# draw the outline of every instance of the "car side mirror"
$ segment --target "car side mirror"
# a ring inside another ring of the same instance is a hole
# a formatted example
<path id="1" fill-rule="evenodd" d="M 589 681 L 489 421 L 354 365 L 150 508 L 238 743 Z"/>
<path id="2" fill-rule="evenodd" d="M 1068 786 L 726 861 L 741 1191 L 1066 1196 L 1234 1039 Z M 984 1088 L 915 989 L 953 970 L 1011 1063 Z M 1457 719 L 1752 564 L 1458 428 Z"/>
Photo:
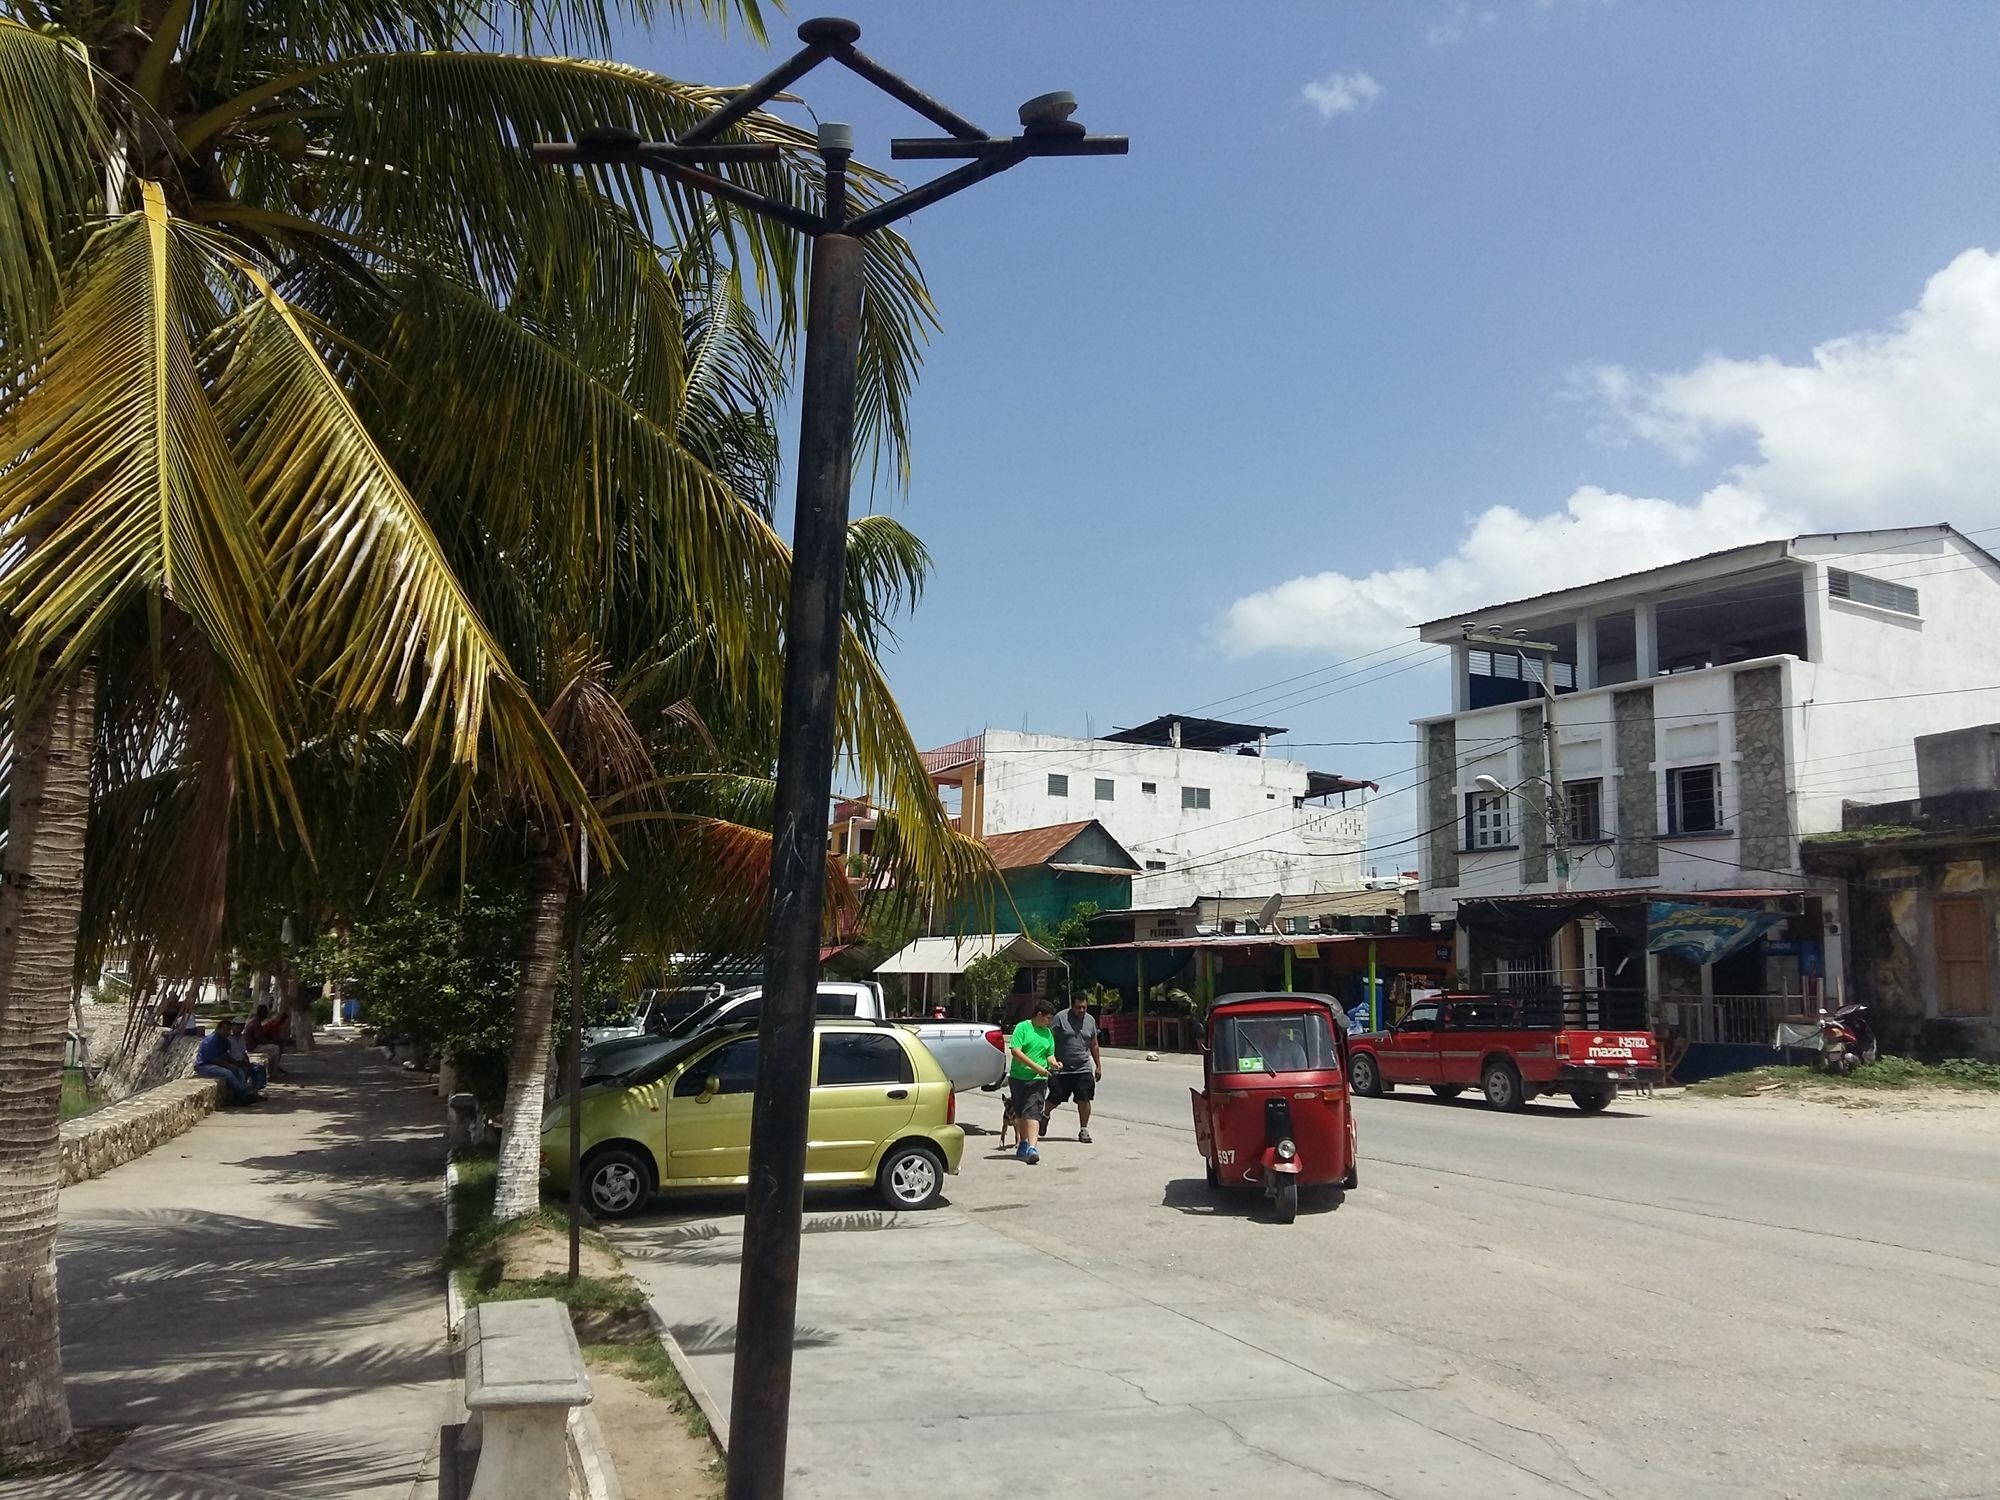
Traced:
<path id="1" fill-rule="evenodd" d="M 721 1086 L 720 1078 L 710 1074 L 705 1080 L 702 1089 L 698 1097 L 698 1102 L 705 1103 L 709 1102 L 719 1093 Z"/>

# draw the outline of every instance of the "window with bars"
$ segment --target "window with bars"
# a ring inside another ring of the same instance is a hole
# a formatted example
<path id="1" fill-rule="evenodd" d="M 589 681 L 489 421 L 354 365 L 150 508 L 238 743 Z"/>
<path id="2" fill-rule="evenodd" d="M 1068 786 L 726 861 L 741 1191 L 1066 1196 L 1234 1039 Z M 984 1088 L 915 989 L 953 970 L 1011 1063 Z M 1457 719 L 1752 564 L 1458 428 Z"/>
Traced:
<path id="1" fill-rule="evenodd" d="M 1673 834 L 1716 832 L 1723 828 L 1720 806 L 1719 765 L 1672 768 L 1667 773 L 1668 833 Z"/>
<path id="2" fill-rule="evenodd" d="M 1916 589 L 1886 580 L 1837 568 L 1830 568 L 1826 571 L 1830 596 L 1913 616 L 1919 613 L 1919 597 Z"/>
<path id="3" fill-rule="evenodd" d="M 1181 805 L 1184 810 L 1208 810 L 1211 805 L 1211 790 L 1206 787 L 1183 786 L 1181 790 Z"/>
<path id="4" fill-rule="evenodd" d="M 1593 779 L 1565 780 L 1563 787 L 1567 813 L 1567 832 L 1571 843 L 1598 842 L 1606 837 L 1602 817 L 1602 779 Z"/>
<path id="5" fill-rule="evenodd" d="M 1067 798 L 1069 790 L 1069 778 L 1064 774 L 1056 774 L 1052 773 L 1047 776 L 1047 793 L 1050 797 Z"/>
<path id="6" fill-rule="evenodd" d="M 1465 847 L 1470 850 L 1502 848 L 1513 844 L 1508 795 L 1473 792 L 1465 794 Z"/>
<path id="7" fill-rule="evenodd" d="M 1095 778 L 1094 797 L 1096 801 L 1105 802 L 1110 802 L 1114 800 L 1114 780 L 1107 778 Z"/>

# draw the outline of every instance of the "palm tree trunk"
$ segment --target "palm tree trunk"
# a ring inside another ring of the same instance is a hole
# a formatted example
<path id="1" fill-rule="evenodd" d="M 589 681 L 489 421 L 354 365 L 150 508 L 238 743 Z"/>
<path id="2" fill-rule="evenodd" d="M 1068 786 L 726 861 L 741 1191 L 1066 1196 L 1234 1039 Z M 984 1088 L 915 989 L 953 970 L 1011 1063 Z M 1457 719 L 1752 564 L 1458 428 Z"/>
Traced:
<path id="1" fill-rule="evenodd" d="M 48 695 L 16 724 L 6 852 L 0 871 L 0 1455 L 45 1456 L 63 1449 L 73 1436 L 61 1364 L 55 1254 L 59 1179 L 58 1135 L 65 1020 L 72 993 L 89 806 L 95 682 L 87 667 L 70 686 Z"/>
<path id="2" fill-rule="evenodd" d="M 552 1022 L 572 887 L 570 870 L 560 849 L 544 847 L 533 863 L 530 904 L 507 1073 L 503 1129 L 496 1175 L 495 1218 L 502 1222 L 534 1213 L 539 1206 L 540 1145 L 545 1083 L 551 1047 Z"/>

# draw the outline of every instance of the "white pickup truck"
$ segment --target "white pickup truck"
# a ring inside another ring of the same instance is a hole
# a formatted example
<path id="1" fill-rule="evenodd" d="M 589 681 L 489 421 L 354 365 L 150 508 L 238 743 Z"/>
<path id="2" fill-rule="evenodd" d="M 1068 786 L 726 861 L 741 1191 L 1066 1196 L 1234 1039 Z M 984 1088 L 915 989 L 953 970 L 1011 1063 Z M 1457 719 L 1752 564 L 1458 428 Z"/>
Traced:
<path id="1" fill-rule="evenodd" d="M 924 1041 L 952 1082 L 954 1091 L 989 1088 L 999 1083 L 1006 1074 L 1005 1035 L 998 1029 L 978 1023 L 911 1019 L 898 1023 Z M 758 1020 L 764 991 L 755 987 L 727 993 L 706 1003 L 658 1034 L 665 1040 L 681 1040 L 720 1025 Z M 887 1019 L 881 987 L 875 983 L 825 981 L 818 985 L 817 1015 L 829 1018 Z"/>

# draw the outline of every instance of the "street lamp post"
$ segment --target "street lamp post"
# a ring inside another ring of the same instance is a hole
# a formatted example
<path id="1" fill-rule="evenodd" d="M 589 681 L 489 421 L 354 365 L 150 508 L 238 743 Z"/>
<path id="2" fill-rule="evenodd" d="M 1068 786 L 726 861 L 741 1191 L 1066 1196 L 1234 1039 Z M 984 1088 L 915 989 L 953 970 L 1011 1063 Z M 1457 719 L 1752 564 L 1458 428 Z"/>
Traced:
<path id="1" fill-rule="evenodd" d="M 825 876 L 826 815 L 835 749 L 835 718 L 867 235 L 1033 156 L 1125 155 L 1126 138 L 1089 135 L 1069 117 L 1075 106 L 1069 94 L 1043 94 L 1020 107 L 1022 135 L 995 138 L 857 50 L 860 28 L 849 20 L 819 17 L 798 26 L 803 49 L 671 142 L 644 142 L 629 130 L 608 129 L 532 148 L 538 161 L 571 165 L 636 165 L 798 230 L 812 241 L 791 582 L 788 606 L 768 931 L 730 1416 L 728 1500 L 777 1500 L 784 1488 L 813 1035 Z M 897 138 L 890 145 L 895 159 L 962 160 L 965 165 L 854 215 L 849 212 L 846 172 L 853 145 L 850 126 L 825 123 L 818 128 L 824 200 L 817 213 L 701 169 L 718 162 L 772 162 L 781 154 L 774 144 L 719 141 L 719 136 L 826 60 L 840 63 L 947 132 L 946 138 Z"/>

